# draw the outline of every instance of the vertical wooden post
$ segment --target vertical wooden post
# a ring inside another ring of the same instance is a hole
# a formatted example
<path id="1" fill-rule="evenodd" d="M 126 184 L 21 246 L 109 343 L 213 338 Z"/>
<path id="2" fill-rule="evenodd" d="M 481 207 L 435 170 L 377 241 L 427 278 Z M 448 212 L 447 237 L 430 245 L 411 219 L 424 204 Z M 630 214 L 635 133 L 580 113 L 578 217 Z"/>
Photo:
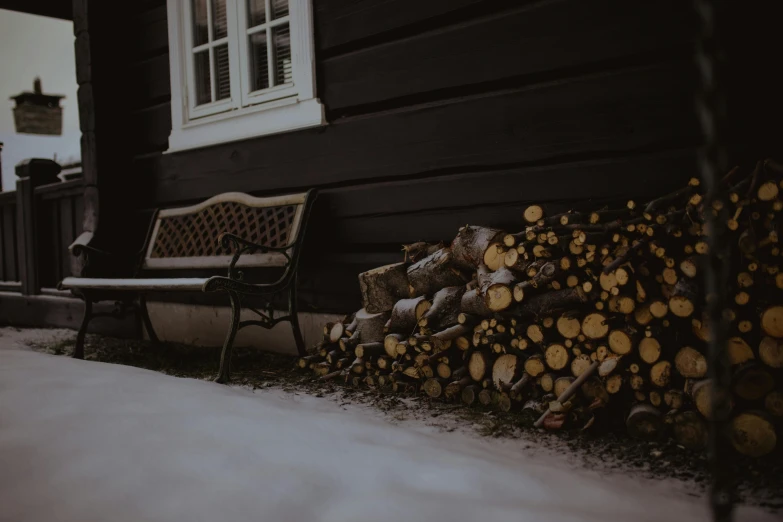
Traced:
<path id="1" fill-rule="evenodd" d="M 40 292 L 38 257 L 39 248 L 37 242 L 38 235 L 36 231 L 37 216 L 35 206 L 35 187 L 43 185 L 58 182 L 59 164 L 51 160 L 43 159 L 28 159 L 19 163 L 15 169 L 18 178 L 16 186 L 17 218 L 17 236 L 18 246 L 17 251 L 20 280 L 22 285 L 22 294 L 27 295 L 34 295 Z"/>
<path id="2" fill-rule="evenodd" d="M 77 91 L 81 136 L 81 154 L 84 189 L 83 216 L 77 216 L 82 222 L 83 233 L 89 235 L 88 243 L 120 255 L 137 247 L 129 238 L 128 230 L 133 230 L 128 210 L 133 204 L 133 196 L 129 196 L 129 188 L 133 188 L 129 152 L 120 130 L 128 123 L 129 111 L 127 105 L 117 101 L 126 99 L 131 85 L 116 79 L 121 77 L 123 64 L 127 62 L 126 51 L 113 45 L 132 31 L 132 23 L 112 26 L 103 22 L 115 16 L 116 5 L 104 0 L 71 0 L 72 4 Z M 85 275 L 88 259 L 80 257 L 72 259 L 71 268 L 73 275 Z M 94 262 L 89 265 L 94 270 L 100 271 L 101 267 Z"/>

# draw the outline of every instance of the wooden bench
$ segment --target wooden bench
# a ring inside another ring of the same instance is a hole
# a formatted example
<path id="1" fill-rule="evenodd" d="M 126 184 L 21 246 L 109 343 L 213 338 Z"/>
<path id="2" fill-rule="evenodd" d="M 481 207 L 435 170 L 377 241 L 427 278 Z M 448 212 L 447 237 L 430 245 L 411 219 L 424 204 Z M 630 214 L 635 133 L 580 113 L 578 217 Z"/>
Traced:
<path id="1" fill-rule="evenodd" d="M 58 287 L 68 289 L 85 301 L 85 312 L 77 338 L 74 357 L 83 359 L 85 334 L 90 320 L 100 314 L 93 313 L 92 303 L 109 300 L 118 301 L 123 311 L 133 302 L 152 342 L 158 342 L 146 306 L 146 294 L 165 292 L 227 292 L 231 306 L 231 323 L 222 349 L 217 382 L 227 382 L 230 377 L 230 364 L 233 341 L 238 330 L 251 325 L 271 328 L 281 321 L 290 321 L 298 351 L 302 356 L 306 353 L 297 315 L 297 269 L 307 219 L 317 193 L 311 192 L 277 197 L 259 198 L 240 193 L 223 193 L 194 206 L 155 211 L 133 278 L 66 277 Z M 254 284 L 245 280 L 241 269 L 277 267 L 283 274 L 271 283 Z M 87 258 L 113 255 L 87 245 L 92 235 L 86 232 L 69 247 L 72 255 Z M 258 319 L 240 321 L 241 296 L 255 296 L 265 305 L 260 307 L 244 307 L 257 315 Z M 170 271 L 213 271 L 220 268 L 227 270 L 226 274 L 197 277 L 160 277 Z M 274 295 L 288 293 L 288 314 L 276 317 L 271 301 Z"/>

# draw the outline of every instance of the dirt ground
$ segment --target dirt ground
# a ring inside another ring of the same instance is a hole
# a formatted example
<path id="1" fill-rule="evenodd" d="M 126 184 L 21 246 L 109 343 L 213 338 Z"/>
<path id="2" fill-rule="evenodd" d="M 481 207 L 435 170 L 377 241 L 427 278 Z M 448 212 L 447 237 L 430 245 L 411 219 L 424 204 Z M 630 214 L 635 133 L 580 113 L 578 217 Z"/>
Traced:
<path id="1" fill-rule="evenodd" d="M 233 357 L 232 384 L 254 388 L 279 389 L 284 392 L 309 395 L 336 402 L 345 408 L 362 406 L 396 424 L 405 424 L 450 432 L 458 430 L 485 441 L 525 451 L 545 451 L 561 457 L 571 466 L 607 473 L 619 473 L 644 479 L 677 481 L 688 495 L 703 497 L 708 486 L 707 458 L 704 454 L 683 448 L 672 441 L 648 442 L 629 439 L 619 427 L 606 426 L 585 432 L 543 432 L 532 428 L 532 420 L 520 414 L 496 412 L 483 407 L 468 407 L 462 404 L 449 404 L 420 395 L 398 395 L 389 390 L 347 387 L 334 381 L 320 382 L 295 367 L 295 358 L 238 348 Z M 89 335 L 85 346 L 86 359 L 148 369 L 175 376 L 208 380 L 214 378 L 220 349 L 167 344 L 153 347 L 150 343 Z M 783 514 L 783 451 L 779 445 L 775 453 L 760 460 L 728 455 L 737 482 L 737 502 L 761 507 L 769 511 Z M 0 330 L 0 336 L 42 352 L 70 357 L 75 343 L 75 333 L 68 330 L 22 330 L 7 328 Z"/>

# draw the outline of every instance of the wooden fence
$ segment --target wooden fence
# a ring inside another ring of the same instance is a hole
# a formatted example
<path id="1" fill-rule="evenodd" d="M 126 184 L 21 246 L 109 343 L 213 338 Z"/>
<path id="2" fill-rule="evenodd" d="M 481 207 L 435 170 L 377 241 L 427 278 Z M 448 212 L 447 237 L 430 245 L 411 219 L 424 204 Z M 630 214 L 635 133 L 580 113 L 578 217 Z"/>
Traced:
<path id="1" fill-rule="evenodd" d="M 17 238 L 16 199 L 16 195 L 13 191 L 12 192 L 0 193 L 0 290 L 7 291 L 19 291 L 21 285 L 19 276 Z"/>
<path id="2" fill-rule="evenodd" d="M 45 294 L 57 294 L 56 287 L 59 281 L 71 274 L 71 263 L 68 247 L 81 232 L 84 205 L 83 194 L 83 183 L 81 179 L 52 182 L 51 163 L 42 166 L 49 170 L 39 177 L 36 171 L 42 165 L 32 164 L 28 168 L 17 169 L 18 178 L 16 191 L 0 193 L 0 291 L 20 292 L 25 295 Z"/>

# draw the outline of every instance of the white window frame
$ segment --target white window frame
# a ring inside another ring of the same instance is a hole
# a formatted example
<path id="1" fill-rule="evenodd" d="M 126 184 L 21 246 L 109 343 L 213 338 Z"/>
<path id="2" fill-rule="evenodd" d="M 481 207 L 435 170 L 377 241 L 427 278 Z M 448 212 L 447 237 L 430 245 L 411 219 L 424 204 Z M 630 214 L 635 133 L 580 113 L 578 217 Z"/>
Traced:
<path id="1" fill-rule="evenodd" d="M 247 34 L 246 0 L 227 0 L 226 10 L 228 26 L 236 23 L 236 27 L 228 27 L 228 37 L 198 47 L 214 46 L 227 43 L 229 47 L 230 98 L 196 106 L 193 73 L 192 25 L 190 15 L 190 0 L 167 0 L 172 123 L 168 153 L 322 125 L 326 124 L 323 105 L 316 96 L 312 6 L 310 0 L 289 0 L 289 15 L 278 21 L 267 22 L 263 27 L 288 22 L 290 30 L 292 71 L 293 83 L 250 92 Z M 207 9 L 210 39 L 212 34 L 211 9 Z M 214 92 L 215 75 L 212 68 L 210 74 Z M 266 9 L 269 14 L 271 1 L 266 0 Z"/>

